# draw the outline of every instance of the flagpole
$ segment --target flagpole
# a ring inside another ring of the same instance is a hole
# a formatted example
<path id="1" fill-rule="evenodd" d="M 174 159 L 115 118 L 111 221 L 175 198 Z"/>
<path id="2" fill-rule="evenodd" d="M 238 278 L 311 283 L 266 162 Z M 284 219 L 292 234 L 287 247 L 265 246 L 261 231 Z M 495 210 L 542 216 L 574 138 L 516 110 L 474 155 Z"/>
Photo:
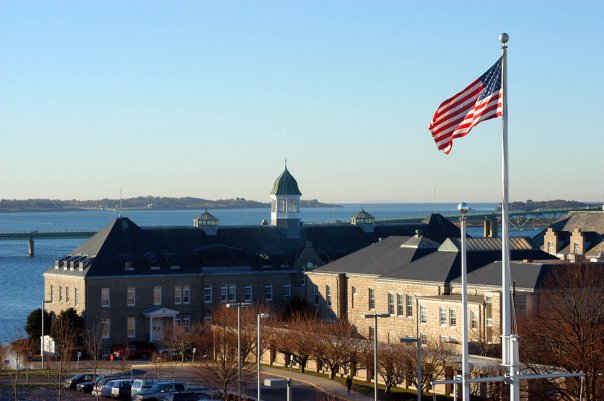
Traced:
<path id="1" fill-rule="evenodd" d="M 509 175 L 508 152 L 508 119 L 507 90 L 507 43 L 509 40 L 509 35 L 505 33 L 501 33 L 499 39 L 502 44 L 502 80 L 503 102 L 502 135 L 502 251 L 502 353 L 502 362 L 503 366 L 509 368 L 510 376 L 515 376 L 515 364 L 511 354 L 518 355 L 510 349 L 512 346 L 516 347 L 517 343 L 511 341 L 511 317 L 512 311 L 511 306 L 510 283 L 510 258 L 509 235 L 509 184 L 508 179 Z M 515 380 L 512 380 L 510 386 L 510 400 L 514 401 L 518 400 L 519 394 L 519 389 Z"/>

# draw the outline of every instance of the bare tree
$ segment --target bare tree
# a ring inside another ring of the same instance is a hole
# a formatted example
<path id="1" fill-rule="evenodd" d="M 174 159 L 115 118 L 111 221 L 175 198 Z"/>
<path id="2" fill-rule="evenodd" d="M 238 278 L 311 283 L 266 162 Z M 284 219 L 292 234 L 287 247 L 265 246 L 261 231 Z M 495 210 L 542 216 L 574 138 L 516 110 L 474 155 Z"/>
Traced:
<path id="1" fill-rule="evenodd" d="M 213 315 L 212 335 L 213 351 L 213 357 L 196 362 L 194 366 L 202 382 L 209 387 L 221 392 L 223 396 L 223 400 L 227 401 L 229 392 L 236 387 L 238 380 L 238 357 L 237 334 L 236 325 L 233 326 L 233 311 L 225 308 L 220 308 Z M 242 368 L 242 381 L 252 380 L 253 375 L 253 371 L 247 364 L 243 363 Z"/>
<path id="2" fill-rule="evenodd" d="M 311 316 L 299 314 L 295 314 L 287 323 L 285 328 L 272 328 L 267 336 L 269 340 L 269 346 L 285 354 L 291 355 L 295 362 L 299 364 L 300 372 L 304 373 L 308 360 L 314 355 L 316 348 L 316 341 L 315 328 L 318 323 L 317 319 Z"/>
<path id="3" fill-rule="evenodd" d="M 92 321 L 87 325 L 84 337 L 84 346 L 92 367 L 95 377 L 97 376 L 100 361 L 102 357 L 103 346 L 104 344 L 102 333 L 102 318 L 97 319 L 99 320 Z M 97 394 L 97 401 L 101 396 Z"/>
<path id="4" fill-rule="evenodd" d="M 181 364 L 184 364 L 185 357 L 186 351 L 191 349 L 193 342 L 193 336 L 191 330 L 186 328 L 182 326 L 173 326 L 165 330 L 163 334 L 163 342 L 166 347 L 175 351 L 179 355 L 181 360 Z"/>
<path id="5" fill-rule="evenodd" d="M 601 264 L 577 263 L 553 267 L 543 285 L 542 292 L 538 295 L 537 308 L 526 319 L 520 322 L 520 331 L 523 342 L 520 348 L 522 359 L 533 372 L 545 373 L 553 371 L 585 372 L 583 397 L 587 401 L 604 400 L 604 383 L 602 377 L 604 373 L 604 270 Z M 580 390 L 580 378 L 569 378 L 564 380 L 559 379 L 545 380 L 539 383 L 531 382 L 526 389 L 529 393 L 538 392 L 541 399 L 576 400 Z"/>
<path id="6" fill-rule="evenodd" d="M 388 398 L 390 395 L 391 388 L 401 382 L 404 378 L 408 368 L 408 364 L 405 362 L 408 355 L 407 345 L 400 343 L 390 343 L 386 344 L 382 344 L 378 351 L 378 371 L 386 387 L 386 393 Z M 371 346 L 371 355 L 373 355 L 373 349 Z"/>
<path id="7" fill-rule="evenodd" d="M 406 379 L 420 391 L 425 392 L 429 389 L 431 379 L 434 377 L 439 377 L 444 375 L 447 365 L 451 359 L 453 353 L 449 344 L 434 341 L 430 341 L 422 348 L 421 357 L 421 380 L 419 384 L 416 376 L 417 368 L 417 348 L 410 345 L 403 346 L 404 354 L 404 362 L 406 366 L 404 370 Z"/>
<path id="8" fill-rule="evenodd" d="M 313 332 L 316 337 L 314 353 L 316 358 L 329 367 L 330 371 L 330 378 L 333 379 L 338 371 L 339 367 L 349 363 L 353 354 L 359 346 L 359 337 L 355 335 L 353 328 L 347 321 L 339 320 L 333 323 L 329 322 L 322 322 L 316 325 L 316 330 Z"/>
<path id="9" fill-rule="evenodd" d="M 53 325 L 53 336 L 57 344 L 58 349 L 57 356 L 58 360 L 56 365 L 57 373 L 57 399 L 60 401 L 62 397 L 62 379 L 65 372 L 69 372 L 71 362 L 73 358 L 77 343 L 81 337 L 80 326 L 77 320 L 72 315 L 72 313 L 66 313 L 62 312 Z"/>
<path id="10" fill-rule="evenodd" d="M 27 352 L 31 349 L 27 341 L 20 332 L 18 339 L 11 343 L 7 347 L 7 354 L 11 356 L 14 363 L 14 370 L 12 370 L 10 375 L 11 379 L 11 384 L 13 391 L 14 399 L 17 400 L 18 398 L 18 389 L 20 373 L 24 369 L 27 355 Z"/>

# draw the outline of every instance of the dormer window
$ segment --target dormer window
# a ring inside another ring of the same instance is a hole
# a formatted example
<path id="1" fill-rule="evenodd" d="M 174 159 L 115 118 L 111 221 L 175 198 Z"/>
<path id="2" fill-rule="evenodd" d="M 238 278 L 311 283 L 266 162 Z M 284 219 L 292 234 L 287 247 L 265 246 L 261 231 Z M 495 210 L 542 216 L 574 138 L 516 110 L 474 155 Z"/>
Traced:
<path id="1" fill-rule="evenodd" d="M 144 256 L 147 263 L 147 264 L 151 270 L 158 270 L 160 267 L 159 262 L 155 256 L 156 255 L 154 255 L 150 253 L 146 253 Z"/>
<path id="2" fill-rule="evenodd" d="M 129 254 L 121 254 L 119 257 L 121 262 L 124 269 L 125 270 L 130 271 L 134 270 L 134 262 Z"/>
<path id="3" fill-rule="evenodd" d="M 179 266 L 177 262 L 176 261 L 176 255 L 172 253 L 164 253 L 164 255 L 163 255 L 166 261 L 166 262 L 170 268 L 171 269 L 179 269 Z"/>

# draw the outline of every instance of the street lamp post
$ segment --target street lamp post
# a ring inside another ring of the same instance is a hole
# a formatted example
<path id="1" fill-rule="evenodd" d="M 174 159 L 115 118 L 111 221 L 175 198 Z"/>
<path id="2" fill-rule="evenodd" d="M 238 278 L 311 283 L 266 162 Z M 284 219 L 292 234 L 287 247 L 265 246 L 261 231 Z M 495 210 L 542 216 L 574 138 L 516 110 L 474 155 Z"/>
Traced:
<path id="1" fill-rule="evenodd" d="M 232 308 L 237 308 L 237 319 L 238 341 L 238 399 L 241 400 L 241 388 L 242 374 L 241 351 L 241 308 L 250 305 L 250 303 L 243 303 L 240 302 L 236 303 L 227 303 L 225 307 Z"/>
<path id="2" fill-rule="evenodd" d="M 45 343 L 44 332 L 45 310 L 45 304 L 47 303 L 51 303 L 51 301 L 46 301 L 44 298 L 42 302 L 41 325 L 41 367 L 43 371 L 44 369 L 44 359 Z"/>
<path id="3" fill-rule="evenodd" d="M 266 313 L 259 313 L 257 316 L 257 375 L 257 401 L 261 401 L 261 378 L 260 374 L 261 370 L 261 356 L 262 352 L 261 343 L 261 328 L 260 324 L 262 318 L 270 318 L 272 314 Z"/>
<path id="4" fill-rule="evenodd" d="M 378 318 L 390 317 L 391 315 L 387 313 L 375 313 L 371 314 L 364 314 L 362 318 L 373 318 L 375 322 L 374 323 L 374 384 L 374 401 L 378 401 L 378 355 L 377 357 L 378 351 Z"/>
<path id="5" fill-rule="evenodd" d="M 417 401 L 421 401 L 422 395 L 422 391 L 421 380 L 422 376 L 421 369 L 421 352 L 422 342 L 421 337 L 414 338 L 412 337 L 404 337 L 399 340 L 403 343 L 410 343 L 417 342 Z"/>

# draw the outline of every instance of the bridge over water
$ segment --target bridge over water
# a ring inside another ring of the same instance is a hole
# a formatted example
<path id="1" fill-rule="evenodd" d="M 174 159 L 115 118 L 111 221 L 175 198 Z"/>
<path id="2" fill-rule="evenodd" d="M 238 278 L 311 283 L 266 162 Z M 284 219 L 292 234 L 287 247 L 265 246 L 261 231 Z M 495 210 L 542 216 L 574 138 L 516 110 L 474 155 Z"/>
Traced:
<path id="1" fill-rule="evenodd" d="M 571 211 L 591 211 L 602 210 L 602 205 L 595 205 L 582 208 L 566 208 L 544 209 L 529 211 L 510 211 L 510 225 L 517 230 L 521 230 L 528 227 L 535 228 L 544 228 L 565 214 Z M 27 232 L 0 232 L 0 241 L 7 240 L 28 240 L 28 252 L 29 256 L 34 256 L 34 246 L 35 240 L 78 239 L 84 239 L 92 237 L 97 231 L 43 231 L 36 230 Z M 470 211 L 466 216 L 467 220 L 470 224 L 474 223 L 485 222 L 485 230 L 487 225 L 491 231 L 497 232 L 496 228 L 501 220 L 501 211 L 486 212 L 474 212 Z M 412 216 L 411 217 L 384 219 L 376 219 L 376 222 L 383 223 L 408 223 L 419 222 L 427 216 Z M 459 219 L 459 214 L 450 214 L 443 216 L 455 223 Z"/>

